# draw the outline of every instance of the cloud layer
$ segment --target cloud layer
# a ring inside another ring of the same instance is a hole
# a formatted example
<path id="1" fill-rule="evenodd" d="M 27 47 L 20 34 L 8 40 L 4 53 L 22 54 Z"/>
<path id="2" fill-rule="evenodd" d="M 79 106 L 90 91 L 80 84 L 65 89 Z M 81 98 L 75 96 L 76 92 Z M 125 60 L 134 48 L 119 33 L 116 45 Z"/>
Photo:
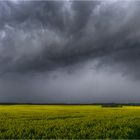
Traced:
<path id="1" fill-rule="evenodd" d="M 15 1 L 9 0 L 0 1 L 0 69 L 1 101 L 32 102 L 98 102 L 140 102 L 139 88 L 140 70 L 140 43 L 139 39 L 140 35 L 140 22 L 139 18 L 140 10 L 140 2 L 135 0 L 131 1 L 108 0 L 106 1 L 29 1 L 19 0 Z"/>

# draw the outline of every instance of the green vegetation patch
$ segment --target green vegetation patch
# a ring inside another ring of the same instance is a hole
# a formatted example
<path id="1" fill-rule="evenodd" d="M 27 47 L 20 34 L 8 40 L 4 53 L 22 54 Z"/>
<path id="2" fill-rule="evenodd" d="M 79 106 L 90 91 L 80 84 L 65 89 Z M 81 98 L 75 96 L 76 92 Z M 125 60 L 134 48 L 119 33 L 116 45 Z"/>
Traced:
<path id="1" fill-rule="evenodd" d="M 114 108 L 109 106 L 108 108 L 100 106 L 84 105 L 85 106 L 71 105 L 67 106 L 63 105 L 12 105 L 8 106 L 4 105 L 0 105 L 0 138 L 3 139 L 44 139 L 101 139 L 140 139 L 140 107 L 126 106 Z"/>

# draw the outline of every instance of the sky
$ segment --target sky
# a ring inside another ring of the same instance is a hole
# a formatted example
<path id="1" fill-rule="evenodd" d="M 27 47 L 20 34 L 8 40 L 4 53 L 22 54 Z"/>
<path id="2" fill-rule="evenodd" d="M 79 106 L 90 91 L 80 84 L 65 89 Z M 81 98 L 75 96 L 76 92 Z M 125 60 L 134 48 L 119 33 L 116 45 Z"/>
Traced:
<path id="1" fill-rule="evenodd" d="M 82 0 L 45 1 L 37 0 L 32 1 L 28 0 L 0 0 L 0 102 L 34 103 L 116 103 L 140 103 L 140 17 L 140 0 L 90 0 L 86 1 Z"/>

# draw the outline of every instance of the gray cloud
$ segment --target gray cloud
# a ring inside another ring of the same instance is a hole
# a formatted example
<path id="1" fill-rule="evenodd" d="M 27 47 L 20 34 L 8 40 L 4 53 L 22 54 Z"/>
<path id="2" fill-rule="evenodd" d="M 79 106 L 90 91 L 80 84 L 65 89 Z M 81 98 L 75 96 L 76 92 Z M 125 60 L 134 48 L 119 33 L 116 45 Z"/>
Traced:
<path id="1" fill-rule="evenodd" d="M 86 102 L 90 100 L 96 102 L 101 101 L 105 102 L 112 101 L 131 101 L 132 97 L 132 91 L 134 97 L 133 101 L 140 99 L 138 94 L 139 90 L 138 86 L 140 75 L 139 73 L 140 69 L 139 65 L 140 51 L 139 47 L 140 27 L 139 29 L 140 22 L 139 18 L 140 10 L 139 11 L 140 1 L 121 1 L 117 0 L 101 1 L 27 1 L 19 0 L 15 1 L 9 0 L 5 1 L 0 1 L 0 56 L 1 92 L 3 99 L 1 100 L 21 101 L 26 100 L 30 102 L 43 102 L 52 100 L 52 102 L 60 102 L 65 100 L 69 102 Z M 6 86 L 11 87 L 7 92 Z M 33 94 L 35 99 L 31 98 Z M 101 86 L 103 90 L 99 90 Z M 128 89 L 132 86 L 132 90 Z"/>

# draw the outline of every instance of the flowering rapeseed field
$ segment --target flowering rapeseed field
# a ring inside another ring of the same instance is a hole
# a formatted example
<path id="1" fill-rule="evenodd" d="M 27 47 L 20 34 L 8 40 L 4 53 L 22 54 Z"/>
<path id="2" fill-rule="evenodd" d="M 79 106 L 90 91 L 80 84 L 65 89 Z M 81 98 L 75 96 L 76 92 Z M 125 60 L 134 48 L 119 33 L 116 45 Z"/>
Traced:
<path id="1" fill-rule="evenodd" d="M 30 105 L 0 105 L 0 138 L 3 139 L 21 139 L 19 138 L 25 139 L 29 139 L 27 138 L 34 139 L 112 139 L 132 139 L 140 138 L 140 107 L 122 106 L 124 107 L 106 107 L 87 105 Z"/>

